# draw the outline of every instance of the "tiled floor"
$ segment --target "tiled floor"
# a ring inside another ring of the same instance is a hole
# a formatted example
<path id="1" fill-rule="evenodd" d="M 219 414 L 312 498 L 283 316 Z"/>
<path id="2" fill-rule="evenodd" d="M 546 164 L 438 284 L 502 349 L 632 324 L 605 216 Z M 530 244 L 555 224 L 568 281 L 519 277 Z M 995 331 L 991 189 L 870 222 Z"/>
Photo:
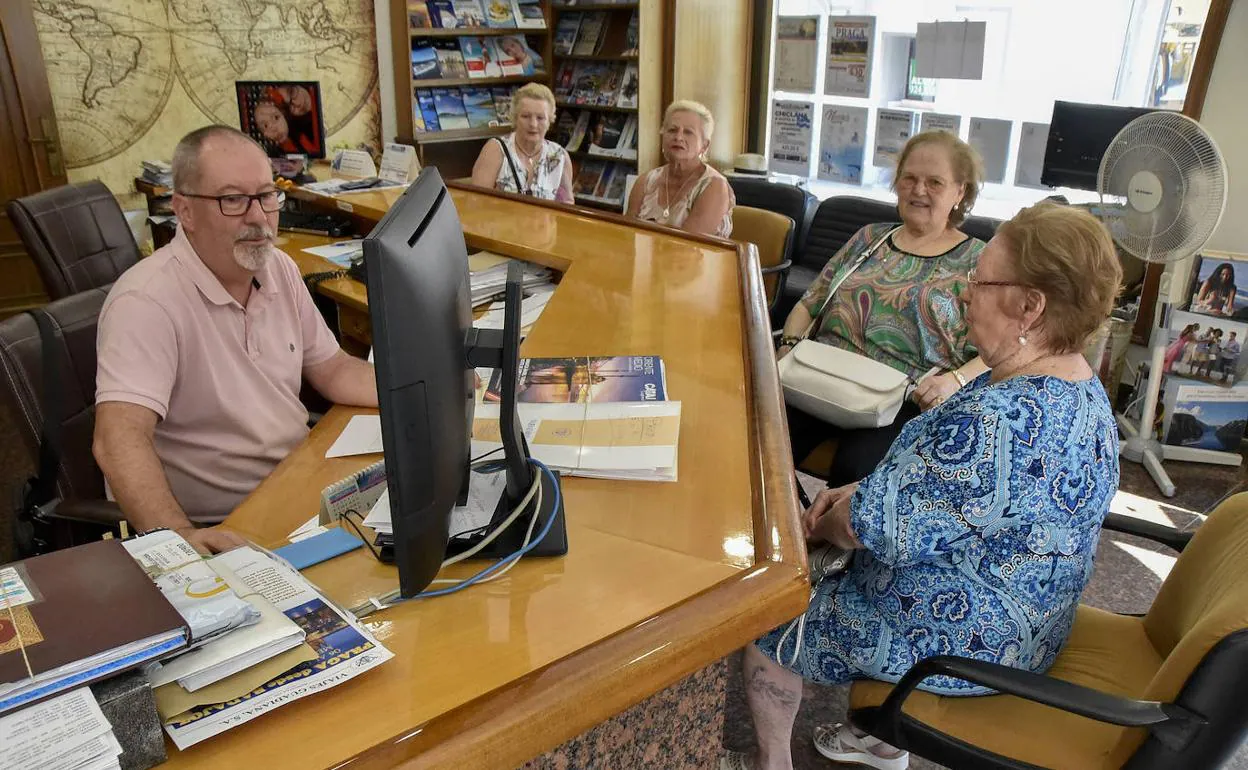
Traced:
<path id="1" fill-rule="evenodd" d="M 1119 494 L 1114 503 L 1114 511 L 1149 518 L 1160 523 L 1168 520 L 1176 527 L 1190 527 L 1199 522 L 1199 515 L 1212 509 L 1222 498 L 1248 488 L 1248 472 L 1243 468 L 1174 463 L 1166 464 L 1177 489 L 1176 497 L 1165 502 L 1143 467 L 1123 462 Z M 1116 612 L 1141 613 L 1148 609 L 1174 554 L 1138 538 L 1106 532 L 1100 541 L 1094 575 L 1082 598 L 1085 603 Z M 825 770 L 841 766 L 817 755 L 810 740 L 815 724 L 845 721 L 848 687 L 826 687 L 807 683 L 792 742 L 795 770 Z M 738 665 L 729 679 L 724 742 L 729 749 L 746 750 L 753 745 L 752 725 L 744 698 Z M 1248 745 L 1225 766 L 1237 770 L 1248 770 Z M 909 766 L 915 770 L 928 770 L 942 766 L 914 757 Z M 813 498 L 820 485 L 817 479 L 806 477 L 802 480 Z"/>

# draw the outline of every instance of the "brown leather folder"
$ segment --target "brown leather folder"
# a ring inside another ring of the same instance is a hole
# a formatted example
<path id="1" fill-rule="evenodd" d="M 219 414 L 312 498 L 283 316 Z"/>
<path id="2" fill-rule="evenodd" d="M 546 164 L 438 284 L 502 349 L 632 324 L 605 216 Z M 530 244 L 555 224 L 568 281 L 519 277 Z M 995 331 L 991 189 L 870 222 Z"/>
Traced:
<path id="1" fill-rule="evenodd" d="M 30 678 L 18 639 L 19 633 L 32 671 L 36 675 L 131 644 L 180 631 L 184 640 L 190 636 L 184 620 L 118 540 L 103 540 L 11 563 L 33 600 L 15 607 L 6 605 L 0 593 L 0 683 L 14 683 Z M 146 661 L 141 656 L 114 671 L 74 680 L 73 686 L 85 685 Z"/>

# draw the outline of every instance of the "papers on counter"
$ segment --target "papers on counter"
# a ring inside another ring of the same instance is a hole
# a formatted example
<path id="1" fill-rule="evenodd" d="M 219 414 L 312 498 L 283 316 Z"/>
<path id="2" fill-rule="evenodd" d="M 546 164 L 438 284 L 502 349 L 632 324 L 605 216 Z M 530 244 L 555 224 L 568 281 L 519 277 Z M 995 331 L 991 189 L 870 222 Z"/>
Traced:
<path id="1" fill-rule="evenodd" d="M 681 403 L 677 401 L 662 402 L 565 404 L 555 403 L 520 403 L 517 408 L 530 453 L 553 470 L 584 477 L 652 481 L 676 481 Z M 477 407 L 474 417 L 471 455 L 477 457 L 502 446 L 499 424 L 499 405 L 486 403 Z"/>
<path id="2" fill-rule="evenodd" d="M 354 415 L 338 438 L 325 454 L 326 458 L 335 458 L 362 454 L 383 453 L 383 443 L 379 415 Z"/>
<path id="3" fill-rule="evenodd" d="M 258 593 L 314 640 L 313 659 L 290 669 L 283 669 L 261 685 L 238 689 L 229 699 L 204 701 L 177 692 L 182 701 L 200 701 L 166 721 L 165 729 L 177 747 L 183 749 L 258 717 L 292 701 L 327 690 L 375 667 L 394 656 L 348 613 L 341 611 L 327 600 L 300 575 L 264 553 L 252 548 L 238 548 L 217 557 L 253 592 Z M 283 653 L 289 658 L 307 655 L 302 646 Z M 241 672 L 231 683 L 240 687 L 251 684 Z M 221 698 L 220 689 L 213 685 L 213 698 Z M 176 682 L 163 687 L 179 688 Z M 272 673 L 273 667 L 269 666 L 264 673 Z M 163 699 L 157 690 L 158 704 Z"/>
<path id="4" fill-rule="evenodd" d="M 302 249 L 306 253 L 322 257 L 345 269 L 353 261 L 363 257 L 363 239 L 353 239 L 325 245 Z"/>
<path id="5" fill-rule="evenodd" d="M 451 536 L 479 529 L 489 524 L 505 491 L 506 483 L 506 471 L 500 471 L 489 473 L 473 472 L 470 478 L 468 503 L 464 506 L 458 506 L 452 509 L 450 529 Z M 383 493 L 362 523 L 381 534 L 393 535 L 393 527 L 387 491 Z"/>
<path id="6" fill-rule="evenodd" d="M 12 713 L 0 718 L 0 770 L 24 770 L 31 767 L 46 770 L 103 770 L 120 767 L 119 757 L 124 752 L 90 689 L 83 687 Z"/>

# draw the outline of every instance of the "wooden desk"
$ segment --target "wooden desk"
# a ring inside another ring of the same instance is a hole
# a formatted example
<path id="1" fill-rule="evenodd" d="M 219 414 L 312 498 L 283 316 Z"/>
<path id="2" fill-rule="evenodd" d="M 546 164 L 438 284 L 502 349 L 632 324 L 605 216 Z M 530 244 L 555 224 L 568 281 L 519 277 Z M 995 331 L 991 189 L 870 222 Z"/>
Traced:
<path id="1" fill-rule="evenodd" d="M 368 618 L 370 628 L 397 658 L 335 690 L 301 700 L 170 758 L 170 767 L 366 767 L 513 768 L 718 659 L 804 610 L 809 590 L 793 472 L 756 255 L 727 241 L 685 238 L 609 216 L 456 188 L 452 193 L 470 245 L 565 270 L 561 285 L 523 345 L 523 355 L 658 354 L 666 361 L 671 397 L 683 402 L 678 484 L 563 479 L 570 551 L 559 559 L 525 559 L 504 579 L 443 598 L 413 602 Z M 338 407 L 229 518 L 227 526 L 261 543 L 274 544 L 315 511 L 321 488 L 377 458 L 324 460 L 324 452 L 356 410 Z M 397 572 L 360 550 L 307 570 L 307 576 L 342 605 L 352 606 L 397 584 Z M 351 196 L 357 212 L 378 197 L 377 215 L 391 192 Z M 447 573 L 462 577 L 480 568 L 458 564 Z"/>

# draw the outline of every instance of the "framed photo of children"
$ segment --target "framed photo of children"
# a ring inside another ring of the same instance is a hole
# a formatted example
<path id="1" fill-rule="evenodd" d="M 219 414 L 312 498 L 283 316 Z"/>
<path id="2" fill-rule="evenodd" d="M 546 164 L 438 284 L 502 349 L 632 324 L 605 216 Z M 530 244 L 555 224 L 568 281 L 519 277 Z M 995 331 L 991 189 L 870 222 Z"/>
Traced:
<path id="1" fill-rule="evenodd" d="M 327 155 L 319 83 L 312 81 L 236 81 L 236 87 L 241 130 L 260 143 L 271 157 L 280 157 L 290 154 L 304 154 L 311 158 L 323 158 Z"/>
<path id="2" fill-rule="evenodd" d="M 1248 322 L 1248 254 L 1236 254 L 1228 252 L 1207 251 L 1198 256 L 1193 267 L 1192 280 L 1189 288 L 1187 309 L 1193 313 Z"/>

